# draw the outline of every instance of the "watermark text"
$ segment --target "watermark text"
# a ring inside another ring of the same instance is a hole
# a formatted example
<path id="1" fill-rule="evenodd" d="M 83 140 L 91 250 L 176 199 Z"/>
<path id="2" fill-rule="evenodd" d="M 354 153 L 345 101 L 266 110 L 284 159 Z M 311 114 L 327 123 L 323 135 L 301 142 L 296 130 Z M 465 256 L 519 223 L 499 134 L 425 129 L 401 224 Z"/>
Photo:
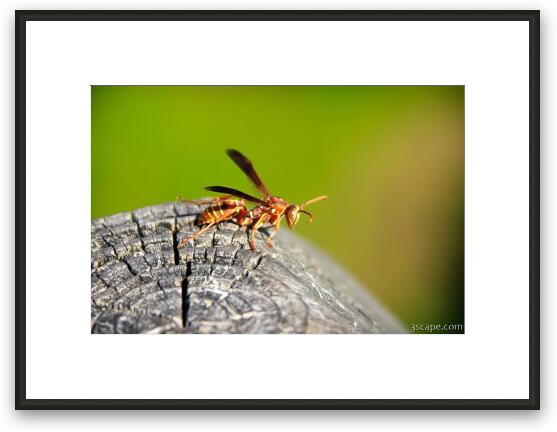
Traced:
<path id="1" fill-rule="evenodd" d="M 412 323 L 410 326 L 411 333 L 464 333 L 464 325 L 455 323 Z"/>

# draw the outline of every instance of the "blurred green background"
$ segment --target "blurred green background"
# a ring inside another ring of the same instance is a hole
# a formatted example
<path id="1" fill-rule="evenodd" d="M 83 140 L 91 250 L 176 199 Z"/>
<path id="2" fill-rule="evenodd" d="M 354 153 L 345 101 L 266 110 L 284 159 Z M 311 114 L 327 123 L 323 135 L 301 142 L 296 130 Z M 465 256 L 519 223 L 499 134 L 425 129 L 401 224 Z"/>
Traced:
<path id="1" fill-rule="evenodd" d="M 414 324 L 464 324 L 464 86 L 92 86 L 92 218 L 173 200 L 178 194 L 193 199 L 209 195 L 202 188 L 208 185 L 223 185 L 254 193 L 254 189 L 244 175 L 225 154 L 225 148 L 237 148 L 249 157 L 272 193 L 292 202 L 300 202 L 321 194 L 329 195 L 329 201 L 313 205 L 314 224 L 299 223 L 294 230 L 322 248 L 352 271 L 379 299 L 410 327 Z"/>

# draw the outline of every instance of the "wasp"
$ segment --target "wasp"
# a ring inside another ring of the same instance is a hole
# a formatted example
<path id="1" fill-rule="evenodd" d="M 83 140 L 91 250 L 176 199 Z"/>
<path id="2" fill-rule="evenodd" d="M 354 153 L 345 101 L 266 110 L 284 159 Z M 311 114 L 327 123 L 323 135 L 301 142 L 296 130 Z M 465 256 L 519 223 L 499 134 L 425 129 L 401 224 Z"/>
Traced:
<path id="1" fill-rule="evenodd" d="M 302 213 L 308 216 L 308 222 L 312 221 L 313 215 L 303 209 L 309 205 L 327 199 L 325 195 L 319 196 L 306 201 L 301 204 L 290 204 L 280 197 L 272 196 L 256 172 L 250 160 L 237 150 L 229 149 L 225 151 L 235 164 L 240 168 L 263 195 L 261 199 L 235 189 L 222 186 L 213 186 L 205 187 L 205 190 L 226 194 L 213 199 L 192 201 L 197 205 L 210 204 L 199 216 L 196 224 L 204 227 L 179 243 L 178 248 L 181 248 L 219 223 L 225 221 L 233 221 L 242 227 L 248 227 L 250 247 L 253 252 L 255 249 L 255 232 L 266 223 L 271 224 L 274 228 L 266 243 L 268 247 L 272 248 L 272 240 L 279 228 L 283 216 L 291 230 L 296 225 Z M 257 205 L 251 211 L 246 205 L 246 201 Z"/>

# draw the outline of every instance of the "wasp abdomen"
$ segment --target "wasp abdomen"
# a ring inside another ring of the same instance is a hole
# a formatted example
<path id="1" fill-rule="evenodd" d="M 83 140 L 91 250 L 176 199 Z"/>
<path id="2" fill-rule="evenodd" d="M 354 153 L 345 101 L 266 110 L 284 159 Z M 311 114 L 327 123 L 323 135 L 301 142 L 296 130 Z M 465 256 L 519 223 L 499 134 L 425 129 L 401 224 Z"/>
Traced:
<path id="1" fill-rule="evenodd" d="M 203 211 L 199 217 L 198 224 L 200 225 L 212 223 L 216 223 L 233 218 L 243 210 L 245 210 L 245 206 L 243 202 L 235 200 L 224 200 L 212 205 Z"/>

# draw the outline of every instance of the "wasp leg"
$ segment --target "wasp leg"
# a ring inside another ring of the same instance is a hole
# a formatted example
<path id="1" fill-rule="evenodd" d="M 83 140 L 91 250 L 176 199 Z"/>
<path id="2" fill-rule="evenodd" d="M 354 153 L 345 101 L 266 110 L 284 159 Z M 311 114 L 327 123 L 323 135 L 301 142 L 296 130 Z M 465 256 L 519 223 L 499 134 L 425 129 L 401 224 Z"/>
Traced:
<path id="1" fill-rule="evenodd" d="M 252 251 L 255 251 L 255 242 L 254 244 L 255 233 L 259 227 L 263 225 L 266 221 L 268 219 L 268 215 L 265 213 L 258 218 L 252 226 L 250 230 L 250 246 Z"/>
<path id="2" fill-rule="evenodd" d="M 223 201 L 228 199 L 233 196 L 231 195 L 223 195 L 223 196 L 212 198 L 193 200 L 188 200 L 180 196 L 179 195 L 176 199 L 182 202 L 191 204 L 199 206 L 209 204 L 213 205 L 217 204 L 221 201 Z"/>
<path id="3" fill-rule="evenodd" d="M 280 219 L 277 219 L 277 221 L 274 225 L 274 229 L 272 233 L 270 235 L 266 243 L 269 248 L 271 248 L 273 247 L 272 240 L 275 234 L 276 234 L 280 227 Z"/>
<path id="4" fill-rule="evenodd" d="M 253 220 L 254 219 L 249 216 L 249 214 L 248 210 L 244 207 L 238 213 L 235 218 L 236 220 L 235 222 L 241 227 L 247 226 L 251 224 L 252 224 Z"/>
<path id="5" fill-rule="evenodd" d="M 188 243 L 207 231 L 209 229 L 216 223 L 212 222 L 207 225 L 195 233 L 190 236 L 186 238 L 181 240 L 177 247 L 179 249 L 183 247 Z"/>
<path id="6" fill-rule="evenodd" d="M 236 223 L 241 227 L 248 226 L 253 223 L 253 219 L 249 217 L 244 217 L 242 218 L 238 218 L 236 219 Z"/>

